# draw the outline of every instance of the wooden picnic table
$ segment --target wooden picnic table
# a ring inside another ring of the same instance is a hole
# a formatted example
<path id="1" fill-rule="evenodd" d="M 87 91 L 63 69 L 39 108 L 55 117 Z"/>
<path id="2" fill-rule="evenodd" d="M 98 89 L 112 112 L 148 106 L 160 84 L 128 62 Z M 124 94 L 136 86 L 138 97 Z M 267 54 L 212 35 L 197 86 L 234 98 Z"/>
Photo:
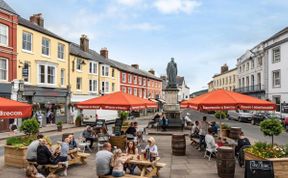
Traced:
<path id="1" fill-rule="evenodd" d="M 164 163 L 159 163 L 160 157 L 157 157 L 156 160 L 151 162 L 151 161 L 145 159 L 143 155 L 140 155 L 140 157 L 136 156 L 138 155 L 134 155 L 133 154 L 132 159 L 127 160 L 127 164 L 132 164 L 136 165 L 139 169 L 141 173 L 140 174 L 141 177 L 145 177 L 150 178 L 154 176 L 159 176 L 159 170 L 163 167 L 167 165 Z M 130 155 L 125 155 L 128 156 Z"/>

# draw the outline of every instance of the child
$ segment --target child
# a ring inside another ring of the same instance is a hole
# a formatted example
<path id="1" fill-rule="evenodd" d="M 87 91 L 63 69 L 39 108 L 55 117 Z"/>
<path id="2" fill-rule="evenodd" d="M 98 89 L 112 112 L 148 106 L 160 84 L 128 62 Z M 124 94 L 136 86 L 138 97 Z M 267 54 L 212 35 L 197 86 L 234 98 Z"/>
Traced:
<path id="1" fill-rule="evenodd" d="M 31 165 L 28 165 L 26 169 L 26 174 L 27 178 L 45 178 L 42 174 L 38 173 L 37 168 L 36 170 L 35 166 Z"/>
<path id="2" fill-rule="evenodd" d="M 114 152 L 114 153 L 113 157 L 111 161 L 111 165 L 113 168 L 112 172 L 112 176 L 117 177 L 121 177 L 125 175 L 124 168 L 124 164 L 127 160 L 131 158 L 132 157 L 122 157 L 122 153 L 121 149 L 116 149 Z"/>
<path id="3" fill-rule="evenodd" d="M 137 150 L 135 142 L 131 141 L 129 141 L 127 145 L 126 153 L 129 154 L 134 155 L 138 155 L 138 148 Z M 124 167 L 127 168 L 128 168 L 130 172 L 130 174 L 134 174 L 134 170 L 136 167 L 137 166 L 133 164 L 129 164 Z"/>
<path id="4" fill-rule="evenodd" d="M 157 156 L 158 157 L 159 156 L 158 152 L 158 148 L 156 144 L 156 142 L 154 138 L 155 137 L 151 137 L 147 140 L 148 144 L 143 151 L 141 152 L 145 154 L 148 149 L 150 153 L 150 160 L 155 160 Z"/>

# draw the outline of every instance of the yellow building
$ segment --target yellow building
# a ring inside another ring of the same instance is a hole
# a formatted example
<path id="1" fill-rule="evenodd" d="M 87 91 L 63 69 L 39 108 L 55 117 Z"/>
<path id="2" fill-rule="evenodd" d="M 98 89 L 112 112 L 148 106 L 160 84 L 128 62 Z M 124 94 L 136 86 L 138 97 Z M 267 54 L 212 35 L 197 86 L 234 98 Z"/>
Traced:
<path id="1" fill-rule="evenodd" d="M 80 45 L 73 43 L 70 44 L 70 70 L 69 79 L 71 87 L 72 96 L 71 97 L 71 102 L 73 103 L 86 100 L 102 94 L 106 94 L 115 92 L 120 90 L 119 87 L 119 77 L 120 79 L 119 70 L 114 67 L 114 66 L 106 57 L 108 58 L 108 52 L 106 48 L 104 48 L 100 51 L 101 55 L 94 51 L 89 48 L 89 40 L 86 35 L 82 35 L 80 39 Z"/>
<path id="2" fill-rule="evenodd" d="M 44 28 L 44 20 L 41 16 L 41 14 L 36 14 L 30 17 L 30 21 L 19 17 L 19 20 L 17 28 L 17 79 L 24 81 L 24 87 L 23 98 L 27 100 L 28 102 L 36 104 L 37 103 L 43 112 L 43 116 L 49 109 L 53 112 L 57 119 L 66 118 L 67 110 L 66 106 L 69 101 L 67 85 L 68 85 L 69 42 Z"/>
<path id="3" fill-rule="evenodd" d="M 209 90 L 222 89 L 228 90 L 230 91 L 234 91 L 237 82 L 235 81 L 238 81 L 237 72 L 237 68 L 234 68 L 229 70 L 228 66 L 225 63 L 221 68 L 221 73 L 213 76 L 213 86 L 209 81 Z"/>

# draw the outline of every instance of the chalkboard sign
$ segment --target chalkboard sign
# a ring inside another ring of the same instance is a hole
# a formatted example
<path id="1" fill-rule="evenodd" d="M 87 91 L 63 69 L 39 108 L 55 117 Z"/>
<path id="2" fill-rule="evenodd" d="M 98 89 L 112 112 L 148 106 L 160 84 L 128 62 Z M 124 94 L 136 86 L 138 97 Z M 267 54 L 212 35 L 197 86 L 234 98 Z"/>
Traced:
<path id="1" fill-rule="evenodd" d="M 96 128 L 101 128 L 105 126 L 105 120 L 103 119 L 97 119 L 95 125 Z"/>
<path id="2" fill-rule="evenodd" d="M 254 160 L 246 160 L 245 165 L 245 178 L 274 178 L 273 163 L 272 161 L 268 161 Z"/>
<path id="3" fill-rule="evenodd" d="M 123 120 L 118 118 L 119 119 L 116 119 L 115 123 L 114 132 L 115 136 L 120 136 L 121 134 L 121 130 L 123 122 Z"/>

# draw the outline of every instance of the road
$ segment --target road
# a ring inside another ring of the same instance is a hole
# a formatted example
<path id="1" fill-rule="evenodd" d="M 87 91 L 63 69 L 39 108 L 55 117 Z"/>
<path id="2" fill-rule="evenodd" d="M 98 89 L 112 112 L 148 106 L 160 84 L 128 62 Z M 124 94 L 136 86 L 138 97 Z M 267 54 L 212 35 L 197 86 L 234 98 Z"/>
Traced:
<path id="1" fill-rule="evenodd" d="M 264 141 L 269 143 L 270 141 L 271 143 L 271 137 L 265 137 L 261 131 L 259 126 L 253 125 L 249 123 L 245 123 L 237 121 L 224 119 L 223 118 L 222 123 L 226 123 L 232 127 L 241 127 L 242 130 L 246 136 L 247 137 L 249 138 L 251 142 Z M 186 115 L 186 113 L 187 113 L 191 114 L 188 116 L 194 121 L 198 120 L 202 120 L 203 115 L 204 116 L 207 116 L 207 120 L 210 121 L 215 121 L 219 123 L 219 119 L 215 119 L 214 115 L 202 113 L 197 111 L 191 110 L 185 110 L 182 112 L 182 116 Z M 274 139 L 276 144 L 288 144 L 288 133 L 284 132 L 280 135 L 275 137 Z"/>

